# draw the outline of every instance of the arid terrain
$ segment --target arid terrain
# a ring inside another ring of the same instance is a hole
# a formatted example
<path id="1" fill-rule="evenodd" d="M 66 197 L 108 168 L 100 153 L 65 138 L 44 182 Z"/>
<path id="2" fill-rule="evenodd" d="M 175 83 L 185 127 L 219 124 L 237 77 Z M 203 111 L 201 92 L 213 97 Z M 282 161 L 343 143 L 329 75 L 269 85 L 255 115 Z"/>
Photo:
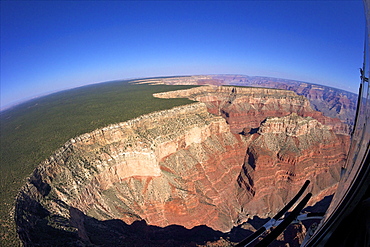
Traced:
<path id="1" fill-rule="evenodd" d="M 357 95 L 353 93 L 335 88 L 326 86 L 299 81 L 277 78 L 256 76 L 236 75 L 201 75 L 199 76 L 190 76 L 166 78 L 154 78 L 150 80 L 144 80 L 145 83 L 175 85 L 230 85 L 239 86 L 262 87 L 281 89 L 290 90 L 295 92 L 299 95 L 305 96 L 310 102 L 313 109 L 321 112 L 326 116 L 340 119 L 341 120 L 352 128 L 354 121 L 357 103 Z M 144 81 L 138 80 L 139 83 Z"/>
<path id="2" fill-rule="evenodd" d="M 326 96 L 309 92 L 311 103 L 303 94 L 283 89 L 277 89 L 225 86 L 214 86 L 238 80 L 205 76 L 201 78 L 183 78 L 151 79 L 149 83 L 181 84 L 210 84 L 214 85 L 153 94 L 158 98 L 187 98 L 198 102 L 147 114 L 131 120 L 107 126 L 71 139 L 37 167 L 17 196 L 15 216 L 19 236 L 25 244 L 56 245 L 63 243 L 84 246 L 96 245 L 105 246 L 177 246 L 216 245 L 229 246 L 253 230 L 247 221 L 257 218 L 264 219 L 272 216 L 290 200 L 307 179 L 312 181 L 308 189 L 314 195 L 308 205 L 313 206 L 334 193 L 339 178 L 340 168 L 345 162 L 350 140 L 350 114 L 344 110 L 353 106 L 345 100 L 336 101 L 335 111 L 340 119 L 331 117 L 313 107 L 312 99 L 320 99 Z M 282 237 L 281 244 L 290 240 Z M 247 83 L 240 78 L 239 83 Z"/>

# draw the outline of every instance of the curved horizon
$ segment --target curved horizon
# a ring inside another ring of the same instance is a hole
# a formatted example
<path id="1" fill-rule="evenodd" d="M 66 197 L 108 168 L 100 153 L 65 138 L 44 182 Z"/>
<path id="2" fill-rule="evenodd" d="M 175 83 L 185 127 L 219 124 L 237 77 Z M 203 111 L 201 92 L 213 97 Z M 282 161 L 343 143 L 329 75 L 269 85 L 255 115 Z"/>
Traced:
<path id="1" fill-rule="evenodd" d="M 337 3 L 325 1 L 305 2 L 257 2 L 253 1 L 203 2 L 192 1 L 178 2 L 163 2 L 159 1 L 143 2 L 73 2 L 1 1 L 1 109 L 8 108 L 36 97 L 44 96 L 51 93 L 95 83 L 133 78 L 209 74 L 236 74 L 285 78 L 333 87 L 356 93 L 359 85 L 359 69 L 362 65 L 365 22 L 362 0 Z"/>
<path id="2" fill-rule="evenodd" d="M 87 86 L 92 86 L 94 85 L 107 83 L 123 81 L 131 81 L 147 79 L 166 78 L 171 78 L 193 76 L 215 76 L 230 75 L 234 75 L 250 77 L 271 78 L 271 79 L 286 80 L 290 81 L 295 82 L 305 83 L 313 85 L 319 85 L 325 87 L 332 88 L 345 91 L 349 93 L 352 93 L 357 95 L 357 93 L 348 91 L 348 90 L 338 88 L 331 86 L 303 81 L 285 78 L 281 78 L 266 76 L 262 76 L 235 74 L 200 74 L 198 75 L 168 75 L 152 77 L 144 77 L 130 78 L 99 82 L 86 84 L 74 87 L 68 88 L 47 92 L 44 94 L 33 96 L 30 97 L 25 99 L 21 99 L 17 102 L 5 106 L 1 106 L 0 108 L 0 112 L 6 111 L 23 104 L 28 102 L 34 100 L 41 98 L 46 97 L 55 93 L 62 93 L 62 92 L 76 89 Z"/>

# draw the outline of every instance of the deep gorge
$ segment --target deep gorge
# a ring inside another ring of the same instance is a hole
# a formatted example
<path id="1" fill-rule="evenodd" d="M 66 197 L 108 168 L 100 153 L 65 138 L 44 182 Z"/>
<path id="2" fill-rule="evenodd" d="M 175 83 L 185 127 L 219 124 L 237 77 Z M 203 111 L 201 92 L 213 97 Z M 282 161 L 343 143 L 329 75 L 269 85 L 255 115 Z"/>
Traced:
<path id="1" fill-rule="evenodd" d="M 107 245 L 112 244 L 124 246 L 145 246 L 144 240 L 159 245 L 179 243 L 192 244 L 219 241 L 223 235 L 254 216 L 269 217 L 280 209 L 299 189 L 306 179 L 311 179 L 310 191 L 314 194 L 310 206 L 334 192 L 339 176 L 339 169 L 345 160 L 349 142 L 348 129 L 340 120 L 327 117 L 311 108 L 309 101 L 304 97 L 287 90 L 225 87 L 200 87 L 192 89 L 161 93 L 154 96 L 164 98 L 187 98 L 200 102 L 144 115 L 135 119 L 93 131 L 71 139 L 38 167 L 18 195 L 16 206 L 16 220 L 19 236 L 25 245 L 56 245 L 67 242 L 82 246 Z M 196 230 L 203 233 L 200 239 L 193 237 Z M 166 235 L 172 231 L 173 238 L 159 236 Z M 99 239 L 99 233 L 105 236 Z"/>

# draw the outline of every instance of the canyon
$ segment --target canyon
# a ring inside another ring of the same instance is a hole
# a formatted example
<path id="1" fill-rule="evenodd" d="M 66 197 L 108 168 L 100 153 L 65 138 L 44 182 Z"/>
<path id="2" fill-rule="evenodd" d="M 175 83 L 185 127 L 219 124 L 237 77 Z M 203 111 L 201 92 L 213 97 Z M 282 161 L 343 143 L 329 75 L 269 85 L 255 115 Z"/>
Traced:
<path id="1" fill-rule="evenodd" d="M 354 124 L 355 115 L 357 104 L 357 94 L 336 88 L 317 84 L 293 80 L 269 77 L 240 75 L 194 75 L 192 76 L 188 76 L 164 78 L 158 78 L 138 80 L 137 83 L 163 84 L 172 85 L 215 85 L 219 86 L 223 85 L 244 86 L 254 87 L 273 88 L 293 91 L 307 98 L 310 102 L 314 110 L 321 112 L 326 116 L 334 118 L 339 118 L 341 121 L 349 126 L 349 131 L 351 131 Z"/>
<path id="2" fill-rule="evenodd" d="M 230 87 L 220 86 L 204 86 L 196 88 L 154 94 L 154 96 L 160 98 L 188 98 L 192 100 L 203 102 L 206 104 L 209 112 L 214 114 L 223 116 L 230 126 L 232 132 L 237 133 L 242 132 L 244 128 L 258 128 L 261 122 L 268 116 L 284 116 L 290 113 L 294 112 L 303 117 L 313 117 L 323 124 L 330 126 L 336 133 L 346 135 L 349 131 L 349 127 L 338 118 L 327 117 L 321 112 L 313 110 L 310 103 L 306 97 L 298 95 L 292 91 L 288 90 L 282 90 L 262 88 Z"/>
<path id="3" fill-rule="evenodd" d="M 154 94 L 159 98 L 188 98 L 198 102 L 144 115 L 135 119 L 105 127 L 71 139 L 35 170 L 17 196 L 15 219 L 19 236 L 25 245 L 57 245 L 62 242 L 80 246 L 128 246 L 132 245 L 171 246 L 180 245 L 191 246 L 215 243 L 229 245 L 233 240 L 224 240 L 225 234 L 256 216 L 263 218 L 271 217 L 289 201 L 307 179 L 312 181 L 308 189 L 314 195 L 308 205 L 313 205 L 334 192 L 339 179 L 340 167 L 344 164 L 350 141 L 348 125 L 336 118 L 328 117 L 312 108 L 308 99 L 291 91 L 278 89 L 234 87 L 228 86 L 203 86 L 190 89 Z M 204 237 L 197 239 L 195 235 Z"/>

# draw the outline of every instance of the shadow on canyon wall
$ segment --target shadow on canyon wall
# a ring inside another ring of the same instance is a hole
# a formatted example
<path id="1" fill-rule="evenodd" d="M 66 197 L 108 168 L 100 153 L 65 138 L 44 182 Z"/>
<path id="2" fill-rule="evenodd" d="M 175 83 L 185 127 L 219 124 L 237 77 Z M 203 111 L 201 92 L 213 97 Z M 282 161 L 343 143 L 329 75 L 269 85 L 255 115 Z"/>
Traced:
<path id="1" fill-rule="evenodd" d="M 264 219 L 255 216 L 246 222 L 247 225 L 251 226 L 250 230 L 245 227 L 234 227 L 229 233 L 222 233 L 204 225 L 197 226 L 191 229 L 187 229 L 179 225 L 172 225 L 165 227 L 161 227 L 149 225 L 143 220 L 134 222 L 130 225 L 118 219 L 114 219 L 102 221 L 86 215 L 77 208 L 70 207 L 70 219 L 57 215 L 51 213 L 47 210 L 38 202 L 27 195 L 22 194 L 22 204 L 17 204 L 16 213 L 16 220 L 19 236 L 25 246 L 138 246 L 196 246 L 214 242 L 223 239 L 230 244 L 239 242 L 251 234 L 254 230 L 262 226 L 270 218 Z M 313 212 L 325 211 L 333 196 L 328 196 L 311 207 L 307 207 L 304 211 Z M 273 245 L 280 246 L 283 242 L 276 240 Z M 63 202 L 59 201 L 61 205 L 65 206 Z"/>
<path id="2" fill-rule="evenodd" d="M 70 207 L 70 219 L 57 215 L 52 214 L 39 203 L 24 193 L 22 196 L 23 201 L 22 206 L 17 205 L 17 209 L 16 220 L 19 236 L 25 246 L 196 246 L 216 241 L 222 238 L 232 242 L 238 242 L 253 232 L 240 228 L 234 228 L 230 233 L 222 233 L 204 225 L 198 226 L 190 229 L 177 225 L 172 225 L 165 227 L 161 227 L 149 225 L 143 220 L 134 222 L 130 225 L 118 219 L 100 221 L 92 217 L 86 215 L 76 208 Z"/>
<path id="3" fill-rule="evenodd" d="M 325 196 L 322 200 L 316 203 L 315 205 L 306 207 L 304 210 L 304 211 L 311 212 L 319 213 L 320 212 L 326 212 L 333 198 L 333 195 L 328 195 L 330 196 Z"/>

